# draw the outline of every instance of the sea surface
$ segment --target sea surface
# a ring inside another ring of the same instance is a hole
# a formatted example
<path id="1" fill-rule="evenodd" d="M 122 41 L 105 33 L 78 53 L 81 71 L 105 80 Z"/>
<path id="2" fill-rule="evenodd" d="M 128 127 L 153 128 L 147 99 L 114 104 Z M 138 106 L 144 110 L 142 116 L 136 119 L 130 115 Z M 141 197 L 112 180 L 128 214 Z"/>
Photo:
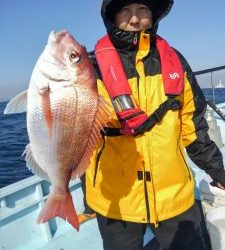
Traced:
<path id="1" fill-rule="evenodd" d="M 26 113 L 5 115 L 4 116 L 3 112 L 7 102 L 0 102 L 0 188 L 16 182 L 21 180 L 32 175 L 32 174 L 27 168 L 22 154 L 25 148 L 28 143 L 28 137 L 26 127 Z M 215 89 L 214 96 L 215 94 L 215 103 L 225 102 L 225 87 L 220 89 Z M 212 100 L 212 89 L 203 89 L 203 92 L 207 100 Z"/>

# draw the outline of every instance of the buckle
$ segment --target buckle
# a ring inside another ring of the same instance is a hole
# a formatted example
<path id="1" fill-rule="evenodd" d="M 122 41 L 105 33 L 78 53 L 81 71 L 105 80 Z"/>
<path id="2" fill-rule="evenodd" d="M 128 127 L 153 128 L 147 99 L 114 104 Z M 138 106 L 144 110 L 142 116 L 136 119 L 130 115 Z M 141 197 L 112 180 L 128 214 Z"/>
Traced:
<path id="1" fill-rule="evenodd" d="M 174 110 L 172 111 L 179 109 L 181 106 L 181 102 L 173 97 L 170 96 L 170 98 L 169 96 L 165 103 L 166 109 L 166 111 L 170 110 Z"/>
<path id="2" fill-rule="evenodd" d="M 174 99 L 174 100 L 171 104 L 171 110 L 174 110 L 172 111 L 179 109 L 181 106 L 181 104 L 179 100 Z"/>
<path id="3" fill-rule="evenodd" d="M 157 122 L 157 124 L 160 120 L 161 122 L 161 116 L 159 115 L 157 111 L 156 110 L 153 114 L 155 118 L 155 119 Z"/>

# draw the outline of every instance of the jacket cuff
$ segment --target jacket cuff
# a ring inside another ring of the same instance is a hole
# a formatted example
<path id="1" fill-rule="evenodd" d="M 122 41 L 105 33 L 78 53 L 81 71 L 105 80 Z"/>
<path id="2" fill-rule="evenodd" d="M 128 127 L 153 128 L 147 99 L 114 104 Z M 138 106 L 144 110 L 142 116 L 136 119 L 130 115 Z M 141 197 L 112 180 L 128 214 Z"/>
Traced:
<path id="1" fill-rule="evenodd" d="M 216 170 L 215 173 L 210 173 L 210 177 L 214 180 L 213 181 L 220 183 L 224 188 L 225 186 L 225 170 L 223 169 L 219 170 Z"/>

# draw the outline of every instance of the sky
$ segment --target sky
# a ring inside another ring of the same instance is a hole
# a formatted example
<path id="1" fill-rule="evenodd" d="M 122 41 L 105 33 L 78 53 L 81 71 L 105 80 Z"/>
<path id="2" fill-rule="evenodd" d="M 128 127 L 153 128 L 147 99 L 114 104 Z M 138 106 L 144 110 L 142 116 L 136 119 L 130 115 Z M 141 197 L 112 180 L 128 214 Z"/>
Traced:
<path id="1" fill-rule="evenodd" d="M 14 96 L 28 87 L 31 74 L 37 60 L 44 48 L 49 34 L 51 30 L 58 31 L 65 29 L 69 31 L 76 39 L 90 51 L 93 49 L 97 40 L 106 33 L 105 27 L 101 18 L 100 11 L 102 0 L 0 0 L 0 100 L 7 100 Z M 225 65 L 225 0 L 174 0 L 174 5 L 170 13 L 160 22 L 158 34 L 168 41 L 170 45 L 179 50 L 184 56 L 194 71 Z M 200 87 L 208 87 L 210 84 L 210 75 L 199 78 Z M 214 80 L 218 81 L 221 77 L 225 83 L 225 71 L 221 71 L 214 75 Z"/>

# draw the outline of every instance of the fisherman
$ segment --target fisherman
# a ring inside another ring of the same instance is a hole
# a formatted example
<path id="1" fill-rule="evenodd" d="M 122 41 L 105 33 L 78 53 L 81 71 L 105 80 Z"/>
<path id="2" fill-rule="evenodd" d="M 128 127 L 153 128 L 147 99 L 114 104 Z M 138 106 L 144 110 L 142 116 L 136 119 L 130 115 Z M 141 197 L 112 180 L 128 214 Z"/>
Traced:
<path id="1" fill-rule="evenodd" d="M 98 41 L 95 51 L 92 56 L 98 77 L 98 91 L 110 105 L 110 109 L 113 114 L 110 122 L 103 132 L 102 143 L 92 157 L 90 166 L 86 173 L 86 196 L 88 205 L 96 212 L 99 229 L 102 237 L 105 250 L 143 250 L 143 237 L 149 224 L 160 245 L 160 249 L 187 250 L 200 250 L 211 249 L 209 239 L 204 220 L 200 208 L 194 198 L 194 180 L 185 158 L 185 149 L 192 161 L 207 173 L 221 188 L 225 188 L 225 173 L 221 153 L 214 142 L 210 140 L 207 132 L 208 128 L 204 115 L 206 110 L 206 101 L 190 67 L 181 54 L 169 46 L 167 42 L 157 35 L 158 22 L 169 13 L 173 5 L 173 0 L 103 0 L 101 14 L 108 34 Z"/>

